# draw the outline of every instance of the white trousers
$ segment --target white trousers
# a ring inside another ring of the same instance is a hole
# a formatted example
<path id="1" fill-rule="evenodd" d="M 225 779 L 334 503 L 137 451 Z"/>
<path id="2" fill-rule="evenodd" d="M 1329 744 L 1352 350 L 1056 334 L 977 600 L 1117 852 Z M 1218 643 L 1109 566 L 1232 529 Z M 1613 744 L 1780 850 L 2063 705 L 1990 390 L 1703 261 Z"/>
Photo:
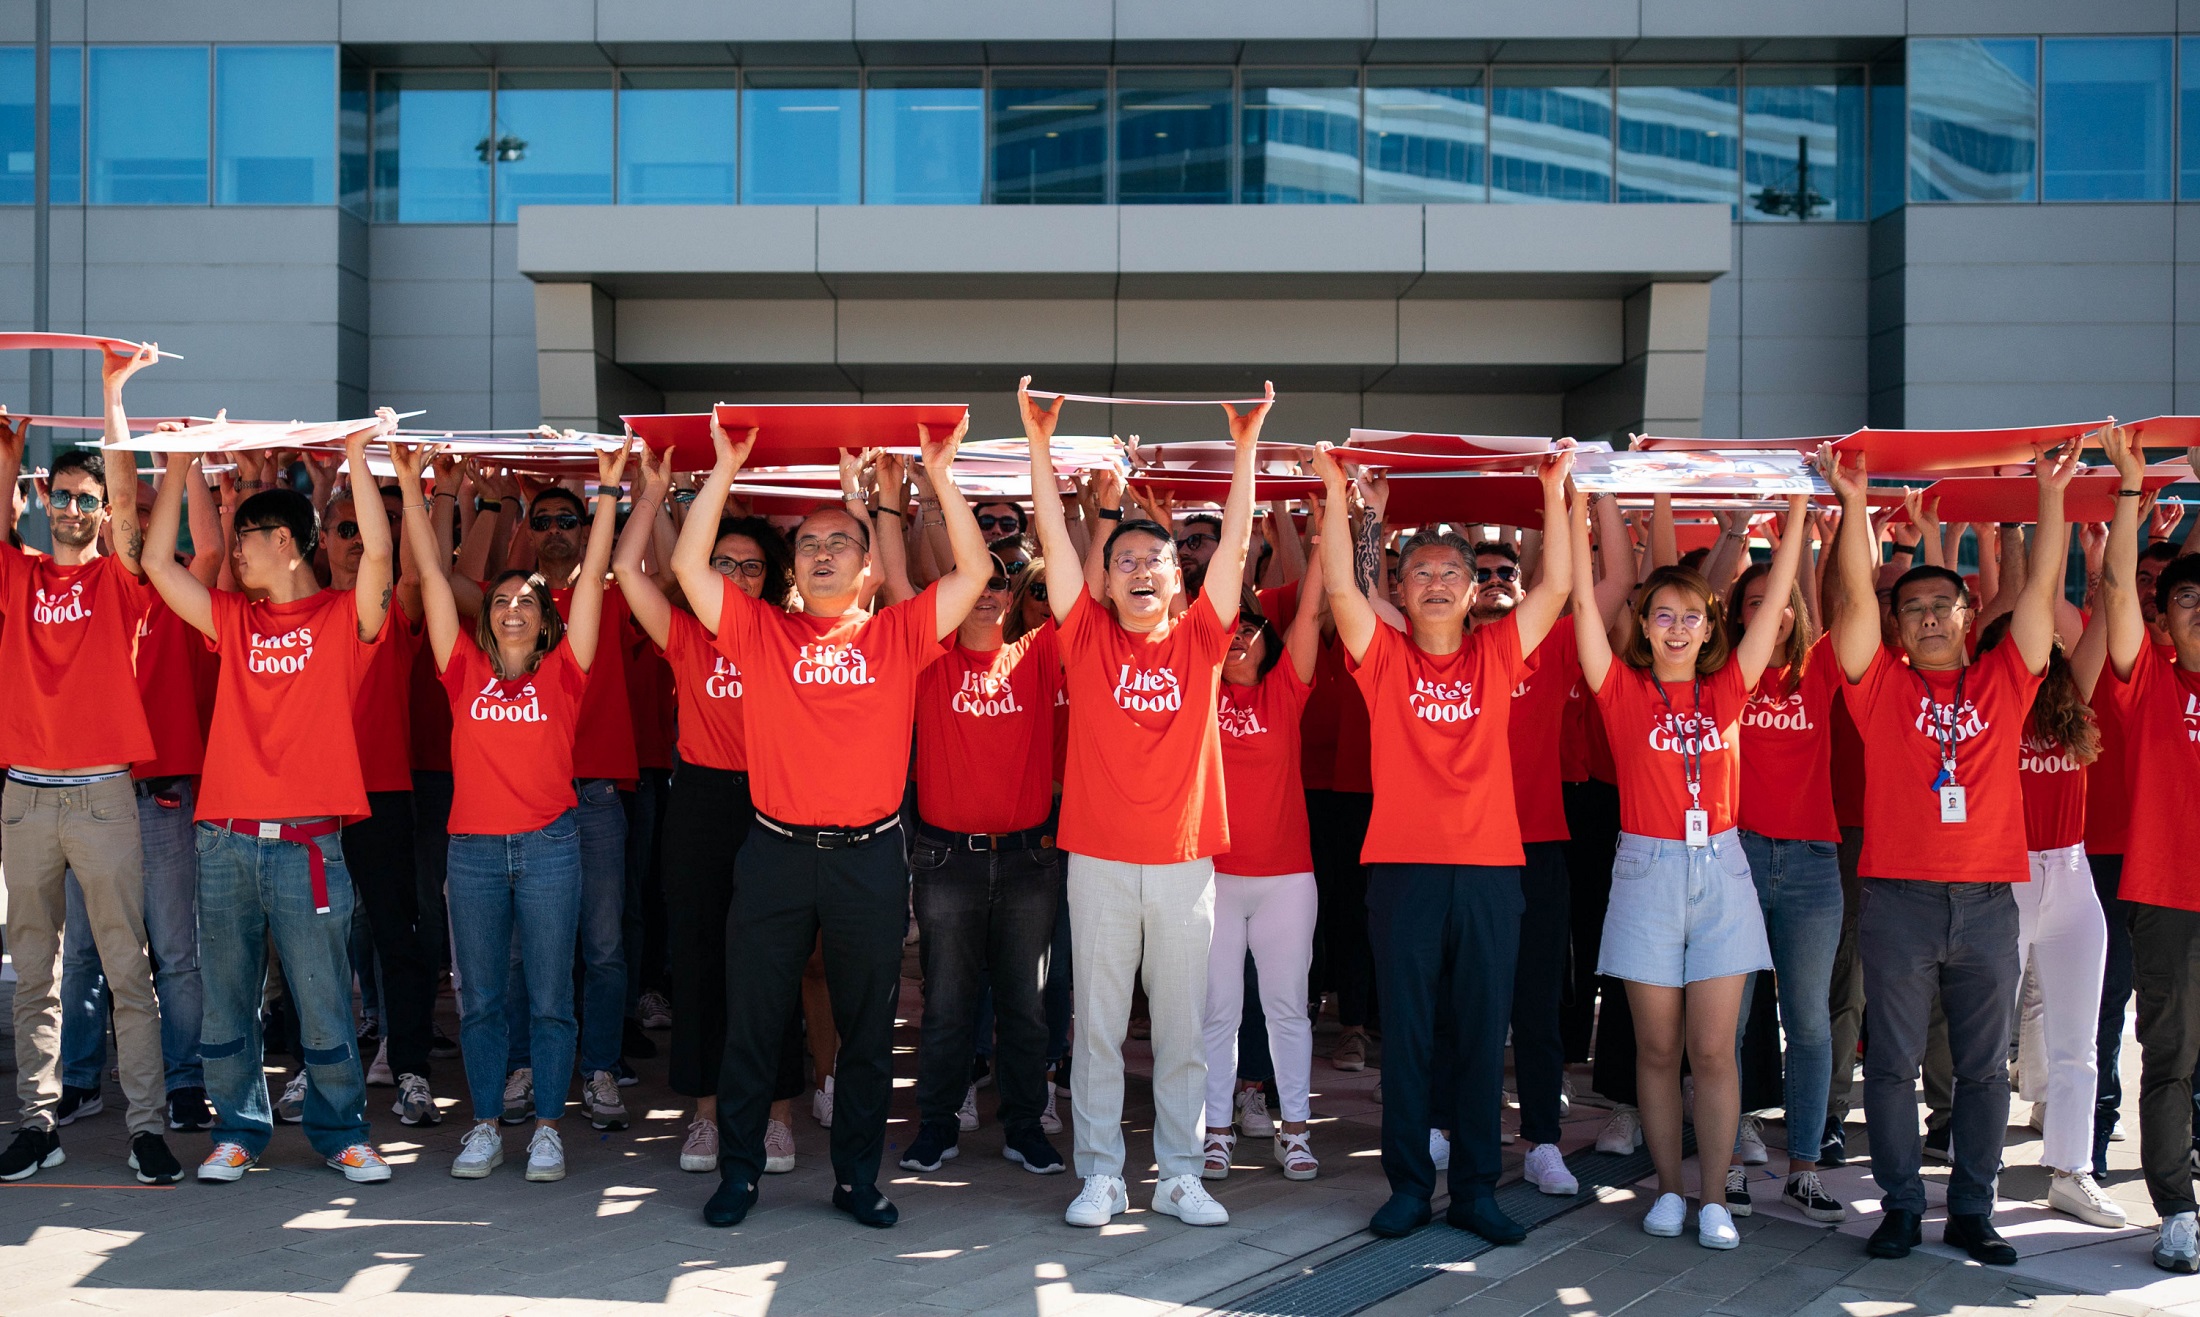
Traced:
<path id="1" fill-rule="evenodd" d="M 1076 1173 L 1123 1176 L 1126 1154 L 1122 1128 L 1124 1078 L 1122 1055 L 1134 985 L 1142 979 L 1150 1008 L 1153 1075 L 1155 1161 L 1162 1179 L 1200 1172 L 1202 1161 L 1206 1064 L 1201 1042 L 1214 918 L 1214 873 L 1210 859 L 1166 865 L 1135 865 L 1070 853 L 1067 865 L 1067 894 L 1071 911 L 1072 979 L 1077 1018 L 1071 1083 Z"/>
<path id="2" fill-rule="evenodd" d="M 1283 1121 L 1308 1121 L 1312 1034 L 1306 1000 L 1318 899 L 1312 872 L 1268 877 L 1215 876 L 1214 939 L 1210 953 L 1204 1033 L 1207 1073 L 1206 1124 L 1216 1130 L 1232 1125 L 1244 991 L 1243 961 L 1249 948 L 1253 955 Z"/>
<path id="3" fill-rule="evenodd" d="M 2036 983 L 2036 991 L 2019 991 L 2019 1097 L 2047 1102 L 2042 1163 L 2070 1173 L 2090 1171 L 2096 1085 L 2096 1031 L 2105 967 L 2107 936 L 2105 921 L 2082 844 L 2029 853 L 2031 881 L 2013 885 L 2019 916 L 2019 958 L 2025 969 L 2021 982 Z"/>

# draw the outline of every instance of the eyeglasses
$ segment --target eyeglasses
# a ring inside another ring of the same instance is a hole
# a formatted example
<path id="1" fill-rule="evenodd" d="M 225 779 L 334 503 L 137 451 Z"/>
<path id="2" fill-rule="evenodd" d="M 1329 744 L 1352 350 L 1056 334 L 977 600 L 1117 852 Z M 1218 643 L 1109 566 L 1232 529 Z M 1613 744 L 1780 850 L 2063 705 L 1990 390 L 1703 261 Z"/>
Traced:
<path id="1" fill-rule="evenodd" d="M 1189 534 L 1179 538 L 1177 543 L 1180 550 L 1194 553 L 1206 545 L 1219 543 L 1219 536 L 1203 531 Z"/>
<path id="2" fill-rule="evenodd" d="M 1048 603 L 1047 587 L 1042 581 L 1029 587 L 1028 597 L 1042 603 Z"/>
<path id="3" fill-rule="evenodd" d="M 537 514 L 530 518 L 529 525 L 534 532 L 545 532 L 555 528 L 562 531 L 570 531 L 576 529 L 580 523 L 579 515 L 569 512 L 554 514 Z"/>
<path id="4" fill-rule="evenodd" d="M 863 547 L 860 541 L 846 534 L 837 533 L 824 537 L 806 536 L 798 540 L 795 545 L 797 555 L 805 557 L 813 557 L 825 554 L 838 555 L 853 552 L 862 553 Z"/>
<path id="5" fill-rule="evenodd" d="M 1687 631 L 1701 630 L 1707 623 L 1708 619 L 1705 613 L 1692 611 L 1684 613 L 1677 613 L 1668 609 L 1658 609 L 1650 614 L 1649 619 L 1653 627 L 1660 629 L 1680 628 Z"/>
<path id="6" fill-rule="evenodd" d="M 1023 525 L 1022 518 L 1017 515 L 978 514 L 976 521 L 983 531 L 992 531 L 998 529 L 1012 531 L 1021 531 Z"/>
<path id="7" fill-rule="evenodd" d="M 1944 599 L 1928 602 L 1916 601 L 1903 605 L 1897 612 L 1897 616 L 1905 623 L 1921 622 L 1928 614 L 1937 621 L 1945 622 L 1963 606 L 1959 602 Z"/>
<path id="8" fill-rule="evenodd" d="M 1512 583 L 1518 580 L 1519 572 L 1517 567 L 1507 565 L 1494 568 L 1477 567 L 1474 572 L 1477 583 L 1487 583 L 1493 578 L 1506 583 Z"/>
<path id="9" fill-rule="evenodd" d="M 709 564 L 714 571 L 723 576 L 730 577 L 738 575 L 751 579 L 761 579 L 766 571 L 766 563 L 760 559 L 737 559 L 721 556 L 712 558 Z"/>
<path id="10" fill-rule="evenodd" d="M 241 536 L 254 533 L 269 532 L 288 529 L 285 525 L 278 523 L 236 528 L 236 535 Z"/>
<path id="11" fill-rule="evenodd" d="M 1111 569 L 1126 574 L 1158 570 L 1173 563 L 1172 557 L 1164 552 L 1151 555 L 1137 556 L 1126 554 L 1115 557 L 1111 562 Z"/>
<path id="12" fill-rule="evenodd" d="M 2170 607 L 2182 610 L 2200 610 L 2200 587 L 2190 589 L 2180 589 L 2172 593 L 2169 598 Z"/>
<path id="13" fill-rule="evenodd" d="M 989 578 L 986 585 L 987 591 L 1004 592 L 1009 590 L 1012 584 L 1008 577 L 1000 575 L 994 575 Z"/>
<path id="14" fill-rule="evenodd" d="M 88 492 L 71 495 L 50 490 L 46 495 L 45 501 L 50 511 L 57 513 L 67 512 L 73 507 L 77 513 L 88 516 L 95 513 L 103 506 L 104 500 L 102 496 Z"/>

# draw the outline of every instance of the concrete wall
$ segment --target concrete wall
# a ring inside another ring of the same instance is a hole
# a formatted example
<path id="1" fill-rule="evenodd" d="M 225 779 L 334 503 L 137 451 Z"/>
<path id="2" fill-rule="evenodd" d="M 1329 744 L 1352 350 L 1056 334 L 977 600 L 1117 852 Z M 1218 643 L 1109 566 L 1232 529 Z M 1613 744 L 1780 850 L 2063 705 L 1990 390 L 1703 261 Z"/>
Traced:
<path id="1" fill-rule="evenodd" d="M 533 284 L 517 273 L 515 231 L 511 226 L 377 225 L 368 229 L 371 258 L 371 335 L 368 391 L 374 403 L 402 410 L 425 409 L 427 414 L 409 424 L 458 428 L 530 427 L 540 421 Z"/>
<path id="2" fill-rule="evenodd" d="M 1720 437 L 1767 437 L 1843 433 L 1867 422 L 1868 262 L 1869 233 L 1865 224 L 1823 224 L 1736 224 L 1733 231 L 1735 254 L 1732 270 L 1711 285 L 1710 338 L 1705 387 L 1703 434 Z"/>

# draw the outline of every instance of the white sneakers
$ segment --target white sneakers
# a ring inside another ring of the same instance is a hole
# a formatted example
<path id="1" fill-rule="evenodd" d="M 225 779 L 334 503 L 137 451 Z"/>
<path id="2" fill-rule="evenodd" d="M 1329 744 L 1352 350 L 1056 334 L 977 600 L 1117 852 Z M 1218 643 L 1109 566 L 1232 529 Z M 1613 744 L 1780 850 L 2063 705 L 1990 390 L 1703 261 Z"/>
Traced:
<path id="1" fill-rule="evenodd" d="M 1065 1211 L 1064 1218 L 1069 1225 L 1095 1228 L 1107 1225 L 1114 1215 L 1129 1210 L 1129 1202 L 1124 1180 L 1118 1176 L 1093 1175 L 1085 1177 L 1082 1190 Z"/>
<path id="2" fill-rule="evenodd" d="M 1579 1193 L 1578 1182 L 1567 1167 L 1559 1145 L 1545 1143 L 1532 1146 L 1527 1152 L 1524 1165 L 1524 1178 L 1541 1192 L 1548 1195 L 1571 1197 Z"/>
<path id="3" fill-rule="evenodd" d="M 766 1156 L 763 1169 L 767 1174 L 781 1174 L 793 1171 L 796 1167 L 797 1153 L 791 1129 L 786 1123 L 768 1119 L 765 1140 Z"/>
<path id="4" fill-rule="evenodd" d="M 1635 1106 L 1622 1104 L 1614 1107 L 1611 1115 L 1598 1135 L 1595 1145 L 1597 1151 L 1624 1155 L 1638 1151 L 1642 1144 L 1642 1130 L 1639 1112 Z"/>
<path id="5" fill-rule="evenodd" d="M 1659 1237 L 1679 1237 L 1685 1223 L 1687 1208 L 1686 1200 L 1679 1194 L 1667 1193 L 1659 1197 L 1643 1221 L 1643 1228 L 1647 1234 Z"/>
<path id="6" fill-rule="evenodd" d="M 2186 1211 L 2169 1216 L 2160 1225 L 2152 1259 L 2157 1267 L 2170 1272 L 2188 1274 L 2200 1271 L 2200 1220 L 2194 1212 Z"/>
<path id="7" fill-rule="evenodd" d="M 396 1082 L 388 1060 L 388 1040 L 385 1036 L 381 1041 L 375 1056 L 364 1072 L 365 1083 L 370 1086 L 383 1087 L 393 1086 Z"/>
<path id="8" fill-rule="evenodd" d="M 1240 1087 L 1235 1099 L 1235 1123 L 1240 1133 L 1247 1138 L 1266 1138 L 1275 1136 L 1276 1127 L 1268 1107 L 1266 1093 L 1261 1087 Z"/>
<path id="9" fill-rule="evenodd" d="M 717 1170 L 719 1163 L 719 1138 L 715 1120 L 697 1115 L 689 1124 L 679 1155 L 679 1167 L 683 1172 L 705 1173 Z"/>
<path id="10" fill-rule="evenodd" d="M 833 1122 L 834 1102 L 834 1081 L 832 1076 L 827 1076 L 819 1087 L 814 1091 L 811 1104 L 813 1117 L 820 1126 L 830 1128 Z"/>
<path id="11" fill-rule="evenodd" d="M 981 1124 L 977 1106 L 977 1085 L 973 1082 L 966 1090 L 966 1095 L 956 1114 L 960 1131 L 969 1132 L 977 1130 Z"/>
<path id="12" fill-rule="evenodd" d="M 2128 1220 L 2125 1210 L 2104 1192 L 2090 1173 L 2067 1174 L 2061 1171 L 2053 1171 L 2048 1200 L 2051 1209 L 2065 1213 L 2095 1226 L 2114 1229 L 2127 1226 Z"/>
<path id="13" fill-rule="evenodd" d="M 564 1179 L 566 1169 L 560 1136 L 554 1127 L 542 1125 L 537 1127 L 529 1143 L 525 1179 L 532 1182 L 552 1182 Z"/>
<path id="14" fill-rule="evenodd" d="M 1447 1171 L 1451 1154 L 1451 1144 L 1449 1139 L 1441 1130 L 1431 1129 L 1429 1136 L 1430 1154 L 1435 1171 Z"/>
<path id="15" fill-rule="evenodd" d="M 1735 1151 L 1741 1163 L 1745 1165 L 1766 1165 L 1770 1159 L 1762 1135 L 1762 1121 L 1756 1114 L 1746 1113 L 1739 1118 Z"/>
<path id="16" fill-rule="evenodd" d="M 1152 1203 L 1153 1211 L 1177 1217 L 1189 1226 L 1225 1226 L 1230 1219 L 1227 1210 L 1206 1191 L 1199 1174 L 1187 1174 L 1160 1180 L 1157 1184 Z"/>
<path id="17" fill-rule="evenodd" d="M 459 1153 L 452 1164 L 450 1173 L 455 1178 L 473 1179 L 486 1178 L 505 1158 L 500 1131 L 495 1121 L 477 1121 L 464 1138 Z"/>
<path id="18" fill-rule="evenodd" d="M 1704 1204 L 1699 1211 L 1699 1244 L 1706 1248 L 1726 1250 L 1738 1247 L 1740 1235 L 1727 1208 L 1716 1204 Z"/>
<path id="19" fill-rule="evenodd" d="M 1055 1086 L 1050 1082 L 1046 1086 L 1045 1104 L 1040 1117 L 1040 1124 L 1043 1132 L 1050 1135 L 1060 1135 L 1065 1128 L 1057 1110 L 1057 1094 Z"/>

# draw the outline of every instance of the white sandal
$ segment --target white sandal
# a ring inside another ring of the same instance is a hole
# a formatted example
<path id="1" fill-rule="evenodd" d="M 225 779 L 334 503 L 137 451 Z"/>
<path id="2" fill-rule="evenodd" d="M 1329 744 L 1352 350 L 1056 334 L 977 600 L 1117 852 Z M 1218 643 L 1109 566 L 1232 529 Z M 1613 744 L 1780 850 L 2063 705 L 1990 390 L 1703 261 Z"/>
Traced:
<path id="1" fill-rule="evenodd" d="M 1208 1180 L 1224 1180 L 1229 1175 L 1236 1138 L 1234 1133 L 1210 1131 L 1206 1134 L 1201 1178 Z"/>
<path id="2" fill-rule="evenodd" d="M 1286 1179 L 1300 1181 L 1312 1180 L 1317 1177 L 1319 1164 L 1310 1149 L 1310 1131 L 1291 1133 L 1279 1128 L 1274 1140 L 1275 1154 Z"/>

